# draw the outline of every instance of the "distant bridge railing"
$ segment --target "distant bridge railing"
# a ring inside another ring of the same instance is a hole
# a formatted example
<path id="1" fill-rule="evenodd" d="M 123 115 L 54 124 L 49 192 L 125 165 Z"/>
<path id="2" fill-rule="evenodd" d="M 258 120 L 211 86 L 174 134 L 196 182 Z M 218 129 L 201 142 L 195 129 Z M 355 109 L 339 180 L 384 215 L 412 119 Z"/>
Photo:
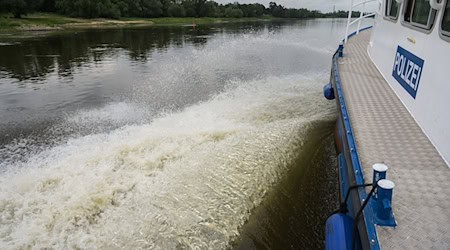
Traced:
<path id="1" fill-rule="evenodd" d="M 357 34 L 359 34 L 361 23 L 365 18 L 372 17 L 376 15 L 376 12 L 365 14 L 366 7 L 366 3 L 367 4 L 371 2 L 379 2 L 379 0 L 368 0 L 362 1 L 358 3 L 353 3 L 356 1 L 352 0 L 351 1 L 351 6 L 348 14 L 348 18 L 346 28 L 345 39 L 345 43 L 347 43 L 350 29 L 350 27 L 356 23 L 358 24 L 356 31 Z M 361 7 L 362 5 L 362 9 L 359 17 L 353 20 L 352 19 L 352 15 L 354 11 L 357 11 L 357 8 Z"/>

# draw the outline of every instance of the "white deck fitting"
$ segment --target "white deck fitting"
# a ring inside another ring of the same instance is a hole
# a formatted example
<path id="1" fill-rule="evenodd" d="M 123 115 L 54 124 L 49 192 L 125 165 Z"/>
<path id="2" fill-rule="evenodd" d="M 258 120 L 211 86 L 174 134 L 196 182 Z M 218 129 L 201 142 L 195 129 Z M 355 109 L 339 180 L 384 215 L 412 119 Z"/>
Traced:
<path id="1" fill-rule="evenodd" d="M 370 59 L 367 52 L 371 31 L 365 31 L 350 39 L 344 49 L 344 57 L 339 59 L 339 69 L 342 87 L 353 129 L 358 151 L 366 182 L 370 182 L 372 178 L 372 165 L 376 163 L 385 163 L 389 168 L 386 177 L 396 183 L 393 193 L 393 210 L 398 224 L 397 228 L 377 227 L 380 244 L 383 249 L 450 249 L 450 170 L 429 140 L 389 86 Z"/>

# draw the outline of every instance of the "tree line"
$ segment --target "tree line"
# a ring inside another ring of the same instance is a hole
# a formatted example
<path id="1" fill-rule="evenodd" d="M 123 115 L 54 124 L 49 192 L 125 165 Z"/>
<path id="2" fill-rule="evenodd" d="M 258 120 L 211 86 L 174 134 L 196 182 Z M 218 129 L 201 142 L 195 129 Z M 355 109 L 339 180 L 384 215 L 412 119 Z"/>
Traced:
<path id="1" fill-rule="evenodd" d="M 319 11 L 315 10 L 287 8 L 272 1 L 267 8 L 263 5 L 258 3 L 250 4 L 231 3 L 227 4 L 220 4 L 214 1 L 208 0 L 0 0 L 0 13 L 11 13 L 17 18 L 35 11 L 46 12 L 53 12 L 73 17 L 92 18 L 106 18 L 139 17 L 146 18 L 169 17 L 227 17 L 231 18 L 252 17 L 261 17 L 265 15 L 283 18 L 309 18 L 332 17 L 346 17 L 348 12 L 342 11 L 324 14 Z M 354 16 L 360 16 L 355 11 Z"/>

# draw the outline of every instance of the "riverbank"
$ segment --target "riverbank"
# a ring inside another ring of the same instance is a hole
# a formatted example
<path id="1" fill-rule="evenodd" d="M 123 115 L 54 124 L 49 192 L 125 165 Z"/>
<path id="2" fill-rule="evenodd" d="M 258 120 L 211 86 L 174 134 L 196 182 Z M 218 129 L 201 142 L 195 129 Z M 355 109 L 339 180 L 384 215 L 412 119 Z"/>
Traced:
<path id="1" fill-rule="evenodd" d="M 259 18 L 178 18 L 133 18 L 111 19 L 105 19 L 101 18 L 91 19 L 73 18 L 54 14 L 44 13 L 36 13 L 24 17 L 20 19 L 17 19 L 7 15 L 0 16 L 0 31 L 44 31 L 59 30 L 79 28 L 99 28 L 118 27 L 141 26 L 164 25 L 182 25 L 203 24 L 222 23 L 233 22 L 256 21 L 261 21 L 272 20 L 274 17 L 266 16 Z"/>

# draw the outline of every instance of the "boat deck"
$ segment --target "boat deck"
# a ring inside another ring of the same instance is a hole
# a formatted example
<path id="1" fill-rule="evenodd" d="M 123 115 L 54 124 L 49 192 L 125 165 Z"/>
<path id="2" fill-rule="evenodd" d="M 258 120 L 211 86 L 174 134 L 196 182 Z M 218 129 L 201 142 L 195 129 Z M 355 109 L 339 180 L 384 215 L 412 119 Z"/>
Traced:
<path id="1" fill-rule="evenodd" d="M 366 182 L 370 183 L 372 178 L 372 164 L 377 163 L 384 163 L 390 167 L 386 176 L 396 184 L 393 196 L 393 209 L 398 225 L 395 229 L 387 227 L 376 227 L 380 244 L 383 249 L 450 249 L 450 169 L 410 114 L 390 87 L 369 57 L 367 52 L 371 31 L 365 31 L 352 37 L 345 46 L 344 57 L 339 59 L 339 70 L 341 83 L 351 122 L 359 156 Z"/>

